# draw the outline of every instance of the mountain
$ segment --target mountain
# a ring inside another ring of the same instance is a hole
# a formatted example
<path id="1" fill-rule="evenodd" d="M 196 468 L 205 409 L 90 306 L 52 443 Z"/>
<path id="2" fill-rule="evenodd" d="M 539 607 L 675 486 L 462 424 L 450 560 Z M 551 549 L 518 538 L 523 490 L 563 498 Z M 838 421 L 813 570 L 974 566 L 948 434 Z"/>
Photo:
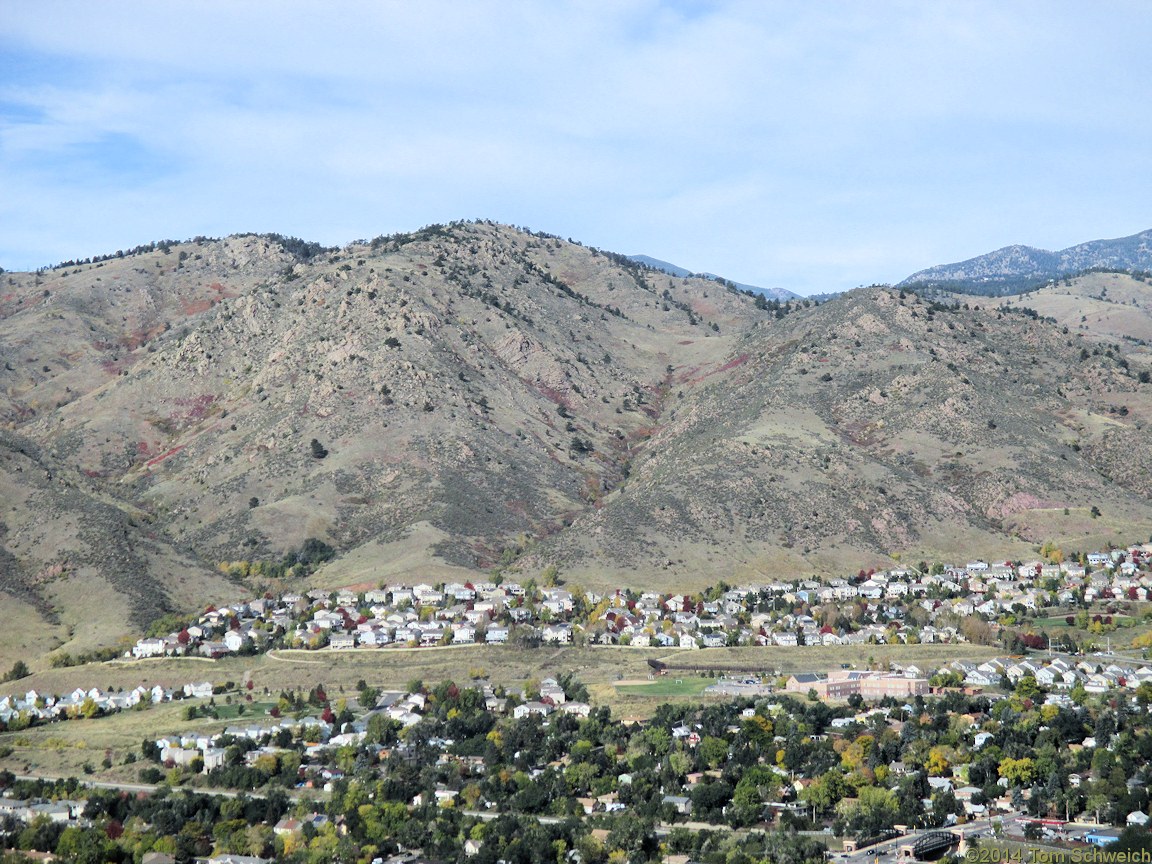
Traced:
<path id="1" fill-rule="evenodd" d="M 662 271 L 675 276 L 686 277 L 693 275 L 692 271 L 674 264 L 644 255 L 629 255 L 629 259 L 650 268 Z"/>
<path id="2" fill-rule="evenodd" d="M 216 587 L 197 603 L 225 601 L 250 586 L 222 586 L 219 565 L 239 560 L 279 562 L 309 538 L 322 538 L 343 553 L 328 574 L 333 580 L 468 576 L 512 556 L 531 539 L 548 534 L 623 480 L 632 451 L 643 442 L 670 364 L 721 365 L 737 334 L 765 315 L 753 299 L 710 281 L 659 276 L 615 255 L 491 224 L 431 229 L 304 256 L 283 238 L 247 236 L 174 244 L 31 274 L 4 274 L 0 306 L 0 420 L 58 477 L 93 488 L 173 555 L 195 549 L 195 578 L 157 563 L 107 557 L 92 563 L 92 586 L 132 582 L 132 592 L 95 590 L 116 600 L 120 614 L 84 622 L 85 591 L 79 581 L 42 589 L 41 572 L 78 572 L 77 554 L 66 541 L 77 519 L 56 498 L 11 513 L 5 548 L 10 549 L 8 591 L 54 609 L 60 622 L 52 637 L 77 646 L 108 638 L 107 619 L 146 621 L 165 609 L 186 606 L 176 588 L 215 577 Z M 115 549 L 122 529 L 97 519 L 85 541 L 92 549 Z M 22 541 L 50 528 L 49 543 Z"/>
<path id="3" fill-rule="evenodd" d="M 693 572 L 728 572 L 744 578 L 798 572 L 846 572 L 884 552 L 910 560 L 957 560 L 976 553 L 1001 559 L 1034 556 L 1033 544 L 1052 539 L 1079 549 L 1101 544 L 1110 531 L 1142 538 L 1152 512 L 1145 497 L 1152 487 L 1141 475 L 1149 464 L 1143 426 L 1152 416 L 1149 393 L 1118 345 L 1098 346 L 1023 314 L 933 305 L 883 289 L 863 289 L 777 321 L 762 321 L 748 332 L 723 370 L 677 376 L 672 385 L 681 399 L 666 410 L 625 486 L 550 542 L 574 577 L 592 579 L 591 565 L 654 572 L 664 567 L 677 580 Z"/>
<path id="4" fill-rule="evenodd" d="M 1025 314 L 995 308 L 949 307 L 885 288 L 860 289 L 818 305 L 800 301 L 773 308 L 713 281 L 654 272 L 622 256 L 493 223 L 455 223 L 325 250 L 269 234 L 167 244 L 39 272 L 3 274 L 0 298 L 0 487 L 9 503 L 0 519 L 0 589 L 28 623 L 22 645 L 77 651 L 109 642 L 165 611 L 194 608 L 304 581 L 281 575 L 310 539 L 330 546 L 335 556 L 305 581 L 320 586 L 481 578 L 497 567 L 527 579 L 554 563 L 565 580 L 588 587 L 693 588 L 723 580 L 838 574 L 903 559 L 1026 556 L 1047 539 L 1085 549 L 1146 535 L 1152 520 L 1152 449 L 1143 430 L 1152 415 L 1145 356 Z"/>
<path id="5" fill-rule="evenodd" d="M 966 293 L 1007 294 L 1067 275 L 1091 269 L 1128 270 L 1146 271 L 1152 268 L 1152 229 L 1128 237 L 1087 242 L 1056 252 L 1051 252 L 1021 245 L 1010 246 L 961 262 L 933 267 L 915 273 L 901 282 L 901 286 L 939 287 Z"/>
<path id="6" fill-rule="evenodd" d="M 708 272 L 696 274 L 677 265 L 644 255 L 629 255 L 629 259 L 650 268 L 680 277 L 699 276 L 714 281 L 729 283 L 727 279 Z M 763 288 L 742 283 L 731 282 L 737 289 L 762 294 L 769 298 L 783 301 L 795 299 L 801 296 L 782 288 Z"/>

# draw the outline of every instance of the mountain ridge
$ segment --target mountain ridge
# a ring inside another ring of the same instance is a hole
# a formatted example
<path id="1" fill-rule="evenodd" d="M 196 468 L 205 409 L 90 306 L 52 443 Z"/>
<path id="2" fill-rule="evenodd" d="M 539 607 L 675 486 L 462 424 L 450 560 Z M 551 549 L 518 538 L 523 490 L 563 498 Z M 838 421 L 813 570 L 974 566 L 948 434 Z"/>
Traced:
<path id="1" fill-rule="evenodd" d="M 754 292 L 775 300 L 789 300 L 800 299 L 801 295 L 795 293 L 779 287 L 766 288 L 733 281 L 709 272 L 695 273 L 677 265 L 645 255 L 628 255 L 629 259 L 643 265 L 675 276 L 684 277 L 698 276 L 722 283 L 730 283 L 740 290 Z"/>
<path id="2" fill-rule="evenodd" d="M 992 287 L 1002 284 L 1007 289 L 996 293 L 1010 293 L 1024 282 L 1040 282 L 1092 269 L 1148 270 L 1152 267 L 1152 228 L 1126 237 L 1085 242 L 1054 252 L 1023 245 L 1012 245 L 959 262 L 931 267 L 912 274 L 897 285 L 906 287 L 916 285 L 962 290 L 979 286 Z"/>

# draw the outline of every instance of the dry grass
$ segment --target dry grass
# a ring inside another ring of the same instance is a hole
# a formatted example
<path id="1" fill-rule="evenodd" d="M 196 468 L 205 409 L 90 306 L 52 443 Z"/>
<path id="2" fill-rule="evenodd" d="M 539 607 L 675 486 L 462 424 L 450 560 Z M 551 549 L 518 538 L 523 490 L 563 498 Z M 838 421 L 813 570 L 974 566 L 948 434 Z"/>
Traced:
<path id="1" fill-rule="evenodd" d="M 352 695 L 359 680 L 384 689 L 400 689 L 415 678 L 430 683 L 451 679 L 461 683 L 469 681 L 474 671 L 493 684 L 516 685 L 534 679 L 570 672 L 586 684 L 610 684 L 622 680 L 646 679 L 649 673 L 648 658 L 659 659 L 669 664 L 716 670 L 756 669 L 777 674 L 830 669 L 845 663 L 886 668 L 889 663 L 937 665 L 957 659 L 982 659 L 996 655 L 995 649 L 986 646 L 929 644 L 919 645 L 813 646 L 790 648 L 773 646 L 679 651 L 598 646 L 523 649 L 512 646 L 468 646 L 437 648 L 336 651 L 285 650 L 251 657 L 227 657 L 213 662 L 195 658 L 169 658 L 141 661 L 120 661 L 44 671 L 0 688 L 0 692 L 21 694 L 32 688 L 42 693 L 66 693 L 76 688 L 131 689 L 139 685 L 174 687 L 197 681 L 240 684 L 251 678 L 256 695 L 324 685 L 331 696 Z"/>
<path id="2" fill-rule="evenodd" d="M 7 672 L 17 660 L 22 660 L 31 668 L 46 664 L 40 658 L 60 644 L 67 635 L 66 627 L 62 625 L 53 625 L 46 623 L 33 606 L 10 596 L 0 596 L 0 614 L 5 622 L 3 636 L 0 640 L 0 674 Z"/>
<path id="3" fill-rule="evenodd" d="M 428 558 L 427 551 L 438 543 L 450 539 L 448 534 L 425 522 L 418 522 L 411 526 L 402 538 L 392 543 L 370 542 L 354 549 L 323 567 L 309 578 L 307 588 L 340 588 L 355 584 L 371 585 L 426 582 L 466 582 L 476 578 L 475 572 L 461 567 L 456 567 Z"/>
<path id="4" fill-rule="evenodd" d="M 1062 283 L 1027 294 L 1003 298 L 1006 302 L 1035 309 L 1040 315 L 1053 317 L 1072 331 L 1081 333 L 1089 338 L 1103 338 L 1111 340 L 1126 336 L 1136 339 L 1152 340 L 1152 317 L 1149 310 L 1149 299 L 1152 292 L 1147 284 L 1138 282 L 1125 274 L 1094 273 L 1075 278 L 1069 287 Z"/>
<path id="5" fill-rule="evenodd" d="M 87 765 L 95 780 L 137 782 L 139 769 L 150 763 L 141 761 L 125 765 L 125 757 L 130 753 L 140 757 L 142 741 L 164 736 L 189 732 L 208 733 L 220 731 L 231 722 L 206 719 L 184 720 L 185 705 L 178 703 L 169 703 L 138 711 L 133 710 L 87 720 L 69 720 L 0 735 L 0 744 L 12 748 L 12 754 L 0 760 L 0 767 L 19 773 L 38 773 L 50 776 L 82 776 Z M 113 761 L 112 768 L 105 769 L 101 765 L 106 756 Z"/>

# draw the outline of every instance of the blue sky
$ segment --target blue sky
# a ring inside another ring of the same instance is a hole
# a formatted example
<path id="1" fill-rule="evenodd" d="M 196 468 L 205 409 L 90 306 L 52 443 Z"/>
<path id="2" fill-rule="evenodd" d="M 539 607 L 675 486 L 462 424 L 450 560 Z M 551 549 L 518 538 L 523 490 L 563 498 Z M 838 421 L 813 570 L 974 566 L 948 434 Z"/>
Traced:
<path id="1" fill-rule="evenodd" d="M 604 0 L 372 0 L 245 0 L 70 2 L 0 0 L 0 267 L 25 269 L 169 238 L 268 230 L 334 245 L 454 219 L 489 218 L 569 237 L 613 251 L 645 254 L 748 283 L 812 293 L 898 280 L 926 266 L 960 260 L 1016 242 L 1052 249 L 1152 228 L 1152 119 L 1147 91 L 1152 78 L 1152 12 L 1146 2 L 820 2 Z"/>

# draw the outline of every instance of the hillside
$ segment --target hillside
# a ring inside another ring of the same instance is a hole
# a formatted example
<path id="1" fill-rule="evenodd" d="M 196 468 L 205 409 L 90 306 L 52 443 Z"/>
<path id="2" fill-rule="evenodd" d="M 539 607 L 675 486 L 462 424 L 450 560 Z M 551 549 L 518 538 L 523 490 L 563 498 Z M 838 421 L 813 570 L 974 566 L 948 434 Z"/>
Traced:
<path id="1" fill-rule="evenodd" d="M 1030 289 L 1049 280 L 1092 269 L 1147 271 L 1152 268 L 1152 229 L 1124 238 L 1091 241 L 1053 252 L 1022 245 L 1013 245 L 957 263 L 936 266 L 916 272 L 901 282 L 900 286 L 917 286 L 941 288 L 964 293 L 999 295 Z"/>
<path id="2" fill-rule="evenodd" d="M 77 639 L 79 648 L 93 647 L 89 637 L 98 629 L 105 643 L 134 634 L 131 618 L 138 624 L 168 612 L 196 608 L 209 596 L 226 600 L 237 595 L 240 588 L 203 564 L 196 555 L 180 551 L 162 535 L 151 514 L 112 496 L 78 472 L 53 460 L 31 441 L 10 432 L 0 431 L 0 499 L 5 503 L 0 520 L 0 590 L 6 596 L 0 607 L 10 614 L 3 644 L 5 658 L 11 649 L 28 658 Z"/>
<path id="3" fill-rule="evenodd" d="M 1018 313 L 935 306 L 888 289 L 862 289 L 817 306 L 805 301 L 777 310 L 708 280 L 673 277 L 577 244 L 490 223 L 465 223 L 323 250 L 265 235 L 202 240 L 31 274 L 5 274 L 0 304 L 4 489 L 13 504 L 0 539 L 8 601 L 46 616 L 38 637 L 71 650 L 104 643 L 163 611 L 201 606 L 270 585 L 268 574 L 312 537 L 332 546 L 337 555 L 307 581 L 327 585 L 473 577 L 500 565 L 530 577 L 552 562 L 584 586 L 684 587 L 740 577 L 833 573 L 907 557 L 1029 554 L 1033 543 L 1054 538 L 1080 547 L 1149 533 L 1152 454 L 1142 431 L 1150 410 L 1141 357 Z M 264 576 L 237 564 L 227 580 L 219 564 L 265 561 Z"/>
<path id="4" fill-rule="evenodd" d="M 1119 346 L 1084 346 L 1083 338 L 1019 314 L 939 307 L 883 289 L 868 289 L 784 318 L 758 324 L 741 342 L 723 375 L 684 369 L 672 385 L 693 388 L 665 414 L 625 487 L 552 541 L 570 569 L 581 560 L 595 560 L 585 571 L 633 566 L 650 578 L 663 570 L 673 582 L 717 570 L 750 577 L 802 572 L 844 572 L 863 563 L 883 563 L 887 552 L 908 559 L 1032 555 L 1032 544 L 1050 539 L 1079 546 L 1103 543 L 1109 537 L 1145 535 L 1150 522 L 1147 441 L 1142 430 L 1151 410 L 1148 385 L 1137 383 L 1136 366 L 1125 368 Z M 1092 519 L 1092 506 L 1105 514 Z"/>
<path id="5" fill-rule="evenodd" d="M 997 301 L 997 306 L 1004 305 L 1033 308 L 1040 316 L 1053 318 L 1057 323 L 1082 334 L 1088 339 L 1116 341 L 1122 339 L 1131 342 L 1152 342 L 1152 283 L 1143 274 L 1129 274 L 1096 272 L 1065 278 L 1024 294 L 1007 296 Z"/>

